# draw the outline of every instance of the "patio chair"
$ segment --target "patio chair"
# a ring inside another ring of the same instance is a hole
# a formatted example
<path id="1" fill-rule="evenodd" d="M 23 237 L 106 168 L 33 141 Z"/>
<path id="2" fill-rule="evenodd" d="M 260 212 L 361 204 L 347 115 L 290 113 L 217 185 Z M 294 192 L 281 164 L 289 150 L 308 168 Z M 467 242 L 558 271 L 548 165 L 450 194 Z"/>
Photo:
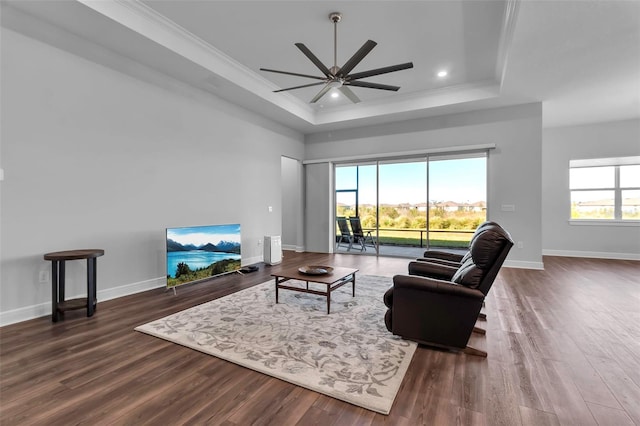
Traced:
<path id="1" fill-rule="evenodd" d="M 340 248 L 341 244 L 347 244 L 347 250 L 350 251 L 354 241 L 354 238 L 349 227 L 346 217 L 336 217 L 337 222 L 340 234 L 336 236 L 336 251 Z"/>
<path id="2" fill-rule="evenodd" d="M 362 227 L 361 222 L 359 217 L 350 217 L 349 220 L 351 228 L 353 235 L 354 242 L 361 245 L 361 252 L 362 250 L 366 251 L 366 246 L 368 245 L 376 249 L 377 243 L 374 239 L 372 235 L 371 231 L 364 231 Z"/>

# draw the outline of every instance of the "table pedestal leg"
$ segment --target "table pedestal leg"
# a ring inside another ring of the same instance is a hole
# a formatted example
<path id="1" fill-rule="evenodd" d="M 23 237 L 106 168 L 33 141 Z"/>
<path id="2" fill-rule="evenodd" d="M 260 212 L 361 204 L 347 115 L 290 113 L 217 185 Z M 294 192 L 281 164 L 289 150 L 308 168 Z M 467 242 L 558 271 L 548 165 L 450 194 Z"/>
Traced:
<path id="1" fill-rule="evenodd" d="M 353 297 L 355 297 L 355 286 L 356 282 L 355 284 L 356 278 L 354 273 L 352 276 L 352 289 Z"/>
<path id="2" fill-rule="evenodd" d="M 59 295 L 58 288 L 59 283 L 58 282 L 58 261 L 52 261 L 52 274 L 51 279 L 52 281 L 51 285 L 52 289 L 52 322 L 57 322 L 59 318 L 58 308 L 58 299 Z"/>
<path id="3" fill-rule="evenodd" d="M 96 296 L 96 258 L 87 259 L 87 317 L 93 316 L 94 312 Z"/>
<path id="4" fill-rule="evenodd" d="M 65 260 L 57 261 L 58 265 L 58 303 L 64 302 L 66 300 L 65 289 Z"/>

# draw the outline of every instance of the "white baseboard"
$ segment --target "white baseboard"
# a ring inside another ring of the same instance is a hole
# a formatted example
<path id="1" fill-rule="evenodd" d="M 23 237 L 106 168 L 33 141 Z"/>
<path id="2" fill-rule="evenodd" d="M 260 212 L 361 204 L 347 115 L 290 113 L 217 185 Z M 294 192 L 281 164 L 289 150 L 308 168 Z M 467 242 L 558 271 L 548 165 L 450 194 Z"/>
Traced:
<path id="1" fill-rule="evenodd" d="M 553 250 L 545 249 L 541 254 L 548 256 L 574 257 L 593 258 L 609 259 L 622 260 L 640 260 L 640 253 L 623 253 L 601 252 L 582 251 L 566 250 Z"/>
<path id="2" fill-rule="evenodd" d="M 141 292 L 166 286 L 166 277 L 159 277 L 134 283 L 105 290 L 98 290 L 97 295 L 99 301 L 105 301 Z"/>
<path id="3" fill-rule="evenodd" d="M 503 267 L 514 268 L 525 269 L 544 270 L 544 266 L 543 262 L 520 261 L 508 260 L 503 263 Z"/>
<path id="4" fill-rule="evenodd" d="M 98 302 L 101 302 L 133 294 L 157 288 L 166 286 L 166 277 L 160 277 L 103 290 L 98 290 L 97 295 Z M 0 312 L 0 326 L 3 326 L 36 318 L 51 314 L 51 302 L 46 302 L 4 312 Z M 81 297 L 86 297 L 86 295 L 67 295 L 66 299 L 71 299 Z"/>
<path id="5" fill-rule="evenodd" d="M 51 315 L 51 302 L 37 304 L 4 312 L 0 312 L 0 326 L 3 326 L 20 322 L 47 315 Z"/>
<path id="6" fill-rule="evenodd" d="M 284 250 L 298 252 L 305 252 L 304 246 L 288 245 L 282 245 L 282 249 Z"/>

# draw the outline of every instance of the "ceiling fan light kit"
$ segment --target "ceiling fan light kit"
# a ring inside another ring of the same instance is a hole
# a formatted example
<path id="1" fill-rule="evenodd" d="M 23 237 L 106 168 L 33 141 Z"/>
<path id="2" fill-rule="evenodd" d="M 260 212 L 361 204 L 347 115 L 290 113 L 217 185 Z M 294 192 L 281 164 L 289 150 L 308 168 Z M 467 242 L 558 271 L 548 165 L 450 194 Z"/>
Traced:
<path id="1" fill-rule="evenodd" d="M 334 65 L 328 69 L 303 43 L 294 43 L 297 48 L 321 71 L 324 77 L 285 71 L 262 68 L 259 69 L 263 71 L 319 80 L 318 82 L 276 90 L 273 92 L 280 92 L 315 86 L 325 85 L 309 103 L 315 103 L 332 89 L 338 90 L 353 103 L 359 103 L 361 99 L 347 86 L 359 87 L 382 90 L 398 91 L 401 87 L 389 85 L 360 81 L 361 79 L 402 70 L 413 68 L 413 62 L 405 63 L 351 74 L 351 72 L 377 44 L 374 40 L 367 40 L 359 50 L 340 68 L 337 64 L 337 25 L 342 19 L 341 13 L 337 12 L 329 13 L 329 18 L 334 25 Z"/>

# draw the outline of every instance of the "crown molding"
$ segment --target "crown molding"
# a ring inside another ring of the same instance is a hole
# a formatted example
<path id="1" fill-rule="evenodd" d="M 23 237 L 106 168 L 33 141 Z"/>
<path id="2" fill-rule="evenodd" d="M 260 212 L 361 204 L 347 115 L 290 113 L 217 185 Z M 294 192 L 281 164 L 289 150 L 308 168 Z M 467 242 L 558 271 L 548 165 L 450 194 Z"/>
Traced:
<path id="1" fill-rule="evenodd" d="M 272 103 L 309 123 L 314 123 L 314 113 L 311 107 L 297 98 L 289 94 L 282 95 L 273 93 L 277 87 L 272 83 L 198 37 L 141 2 L 137 0 L 76 0 L 82 4 L 183 57 L 207 69 L 218 76 Z"/>
<path id="2" fill-rule="evenodd" d="M 500 88 L 497 82 L 491 80 L 486 81 L 410 93 L 380 100 L 376 100 L 353 105 L 344 105 L 316 112 L 315 125 L 351 121 L 379 116 L 431 109 L 465 103 L 496 98 L 499 96 Z"/>

